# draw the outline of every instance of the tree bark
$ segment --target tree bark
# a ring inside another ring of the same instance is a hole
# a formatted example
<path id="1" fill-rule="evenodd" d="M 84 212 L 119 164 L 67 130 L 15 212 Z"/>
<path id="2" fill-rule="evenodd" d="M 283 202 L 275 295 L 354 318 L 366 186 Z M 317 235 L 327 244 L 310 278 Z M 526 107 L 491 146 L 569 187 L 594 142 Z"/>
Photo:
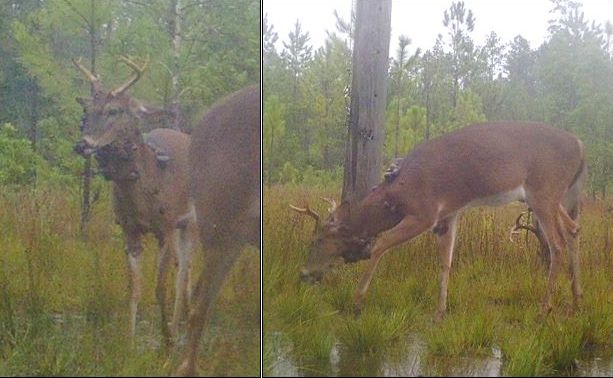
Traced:
<path id="1" fill-rule="evenodd" d="M 379 183 L 382 166 L 382 150 L 384 138 L 384 119 L 387 94 L 387 76 L 389 61 L 389 49 L 391 25 L 391 0 L 358 0 L 356 4 L 356 25 L 352 67 L 353 72 L 351 94 L 350 118 L 346 150 L 342 201 L 358 201 L 367 195 L 371 187 Z"/>

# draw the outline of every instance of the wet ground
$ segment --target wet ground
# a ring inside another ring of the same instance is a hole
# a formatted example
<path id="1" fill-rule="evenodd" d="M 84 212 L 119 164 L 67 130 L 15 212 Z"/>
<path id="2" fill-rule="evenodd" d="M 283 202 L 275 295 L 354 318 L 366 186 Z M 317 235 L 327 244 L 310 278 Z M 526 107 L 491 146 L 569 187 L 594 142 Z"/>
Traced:
<path id="1" fill-rule="evenodd" d="M 490 356 L 476 357 L 451 357 L 433 356 L 427 353 L 425 344 L 421 341 L 417 335 L 411 335 L 403 346 L 384 353 L 378 353 L 366 355 L 357 355 L 345 352 L 339 343 L 331 351 L 329 361 L 295 363 L 291 356 L 292 346 L 286 343 L 276 343 L 275 348 L 276 358 L 270 371 L 270 376 L 388 376 L 406 376 L 410 377 L 429 376 L 479 376 L 498 377 L 503 375 L 503 362 L 501 350 L 493 346 Z M 610 352 L 587 355 L 581 360 L 577 361 L 577 368 L 573 375 L 580 376 L 613 377 L 613 356 Z"/>

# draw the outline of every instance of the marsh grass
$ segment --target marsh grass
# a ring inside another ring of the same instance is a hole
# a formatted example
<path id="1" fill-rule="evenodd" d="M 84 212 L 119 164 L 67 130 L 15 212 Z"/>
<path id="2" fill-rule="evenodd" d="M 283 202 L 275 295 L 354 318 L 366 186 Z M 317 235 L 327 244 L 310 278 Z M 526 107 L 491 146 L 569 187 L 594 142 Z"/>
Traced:
<path id="1" fill-rule="evenodd" d="M 151 236 L 144 240 L 144 289 L 139 311 L 136 340 L 132 343 L 128 330 L 128 311 L 129 283 L 121 229 L 115 224 L 108 193 L 104 192 L 94 207 L 87 233 L 83 238 L 79 231 L 79 194 L 68 190 L 43 189 L 15 191 L 0 187 L 0 239 L 2 243 L 0 258 L 0 375 L 54 376 L 63 375 L 135 375 L 156 376 L 169 374 L 179 361 L 175 354 L 160 348 L 159 316 L 154 294 L 157 258 L 157 244 Z M 258 375 L 260 366 L 259 342 L 259 252 L 246 249 L 230 274 L 214 312 L 210 328 L 203 339 L 200 366 L 200 373 L 211 375 Z M 174 269 L 170 269 L 167 312 L 172 312 Z M 193 280 L 197 279 L 201 268 L 200 251 L 194 250 Z"/>
<path id="2" fill-rule="evenodd" d="M 574 313 L 568 270 L 568 258 L 564 254 L 552 314 L 544 319 L 540 315 L 540 305 L 546 289 L 547 269 L 538 258 L 536 237 L 521 235 L 514 244 L 508 240 L 509 231 L 518 213 L 526 209 L 519 204 L 498 208 L 471 209 L 461 216 L 449 285 L 448 312 L 441 325 L 432 322 L 438 295 L 439 262 L 434 237 L 426 233 L 407 244 L 391 250 L 381 262 L 366 296 L 362 316 L 355 318 L 352 297 L 364 267 L 363 263 L 346 265 L 326 275 L 320 285 L 309 286 L 298 284 L 298 269 L 305 262 L 313 229 L 313 220 L 290 211 L 287 204 L 302 206 L 307 203 L 323 216 L 328 208 L 318 197 L 335 198 L 338 188 L 325 191 L 291 187 L 274 186 L 266 191 L 264 199 L 264 374 L 272 374 L 277 355 L 270 335 L 280 335 L 292 345 L 288 355 L 300 369 L 306 359 L 312 363 L 302 372 L 309 375 L 314 371 L 331 371 L 328 355 L 335 341 L 342 352 L 336 374 L 349 372 L 353 375 L 384 374 L 387 358 L 406 348 L 414 334 L 424 343 L 422 361 L 421 374 L 441 374 L 449 369 L 441 361 L 462 358 L 493 358 L 493 349 L 499 350 L 502 361 L 501 375 L 555 375 L 576 373 L 577 360 L 595 350 L 607 350 L 613 346 L 613 256 L 611 250 L 613 235 L 613 218 L 600 203 L 586 202 L 581 220 L 580 246 L 584 305 L 581 311 Z"/>

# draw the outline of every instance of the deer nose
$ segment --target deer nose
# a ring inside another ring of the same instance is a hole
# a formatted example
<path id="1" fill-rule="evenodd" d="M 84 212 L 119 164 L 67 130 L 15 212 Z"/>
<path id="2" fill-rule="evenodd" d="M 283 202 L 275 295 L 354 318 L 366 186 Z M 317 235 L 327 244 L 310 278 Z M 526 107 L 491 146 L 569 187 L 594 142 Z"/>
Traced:
<path id="1" fill-rule="evenodd" d="M 300 281 L 306 283 L 311 284 L 318 283 L 322 280 L 323 276 L 323 272 L 321 271 L 310 271 L 305 268 L 301 268 L 300 273 Z"/>

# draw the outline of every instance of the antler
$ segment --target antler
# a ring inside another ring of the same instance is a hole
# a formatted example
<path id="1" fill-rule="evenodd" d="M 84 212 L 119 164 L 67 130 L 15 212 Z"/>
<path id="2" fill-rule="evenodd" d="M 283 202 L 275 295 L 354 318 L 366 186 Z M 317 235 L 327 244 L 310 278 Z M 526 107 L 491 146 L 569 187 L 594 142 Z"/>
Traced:
<path id="1" fill-rule="evenodd" d="M 139 80 L 147 66 L 149 61 L 149 57 L 145 62 L 140 68 L 136 63 L 124 56 L 120 56 L 120 59 L 126 63 L 129 67 L 133 69 L 135 73 L 133 77 L 124 84 L 111 92 L 111 96 L 117 96 L 124 92 Z"/>
<path id="2" fill-rule="evenodd" d="M 328 203 L 331 207 L 327 209 L 331 213 L 332 213 L 336 210 L 337 206 L 337 204 L 335 200 L 323 197 L 319 197 L 323 200 Z"/>
<path id="3" fill-rule="evenodd" d="M 96 75 L 95 75 L 81 64 L 81 59 L 80 57 L 78 61 L 73 58 L 72 61 L 76 68 L 80 70 L 84 75 L 91 83 L 95 91 L 97 92 L 101 90 L 100 78 Z"/>
<path id="4" fill-rule="evenodd" d="M 513 236 L 519 234 L 519 230 L 523 229 L 534 233 L 538 238 L 538 234 L 536 228 L 530 225 L 526 224 L 520 224 L 520 220 L 525 214 L 529 214 L 531 211 L 531 209 L 528 209 L 528 210 L 520 213 L 515 222 L 515 226 L 511 228 L 510 235 L 510 242 L 514 242 Z"/>
<path id="5" fill-rule="evenodd" d="M 319 224 L 320 218 L 319 214 L 318 214 L 310 208 L 307 203 L 306 208 L 300 208 L 290 204 L 289 207 L 293 210 L 300 213 L 310 216 L 314 218 L 316 222 L 315 229 L 317 230 Z"/>

